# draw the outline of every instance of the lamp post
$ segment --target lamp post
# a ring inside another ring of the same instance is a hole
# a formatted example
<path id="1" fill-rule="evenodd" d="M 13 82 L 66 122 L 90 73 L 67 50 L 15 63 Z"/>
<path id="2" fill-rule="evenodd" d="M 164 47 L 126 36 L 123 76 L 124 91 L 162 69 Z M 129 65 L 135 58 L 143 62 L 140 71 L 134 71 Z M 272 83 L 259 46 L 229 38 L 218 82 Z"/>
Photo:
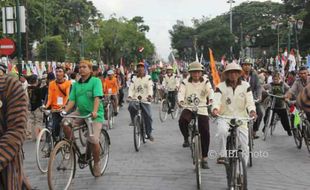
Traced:
<path id="1" fill-rule="evenodd" d="M 79 47 L 80 51 L 80 57 L 79 55 L 80 60 L 84 59 L 84 51 L 83 36 L 83 24 L 81 24 L 78 22 L 75 24 L 71 24 L 69 27 L 69 31 L 71 34 L 78 33 L 79 35 L 79 43 L 80 49 Z"/>
<path id="2" fill-rule="evenodd" d="M 281 25 L 282 25 L 284 24 L 275 20 L 271 22 L 271 29 L 273 30 L 277 30 L 277 52 L 278 56 L 280 52 L 280 31 L 279 29 Z"/>
<path id="3" fill-rule="evenodd" d="M 288 21 L 289 30 L 288 37 L 288 50 L 290 53 L 291 45 L 291 35 L 294 34 L 295 34 L 295 44 L 296 52 L 298 57 L 296 63 L 297 61 L 297 66 L 299 66 L 299 48 L 298 35 L 301 31 L 303 27 L 303 23 L 305 23 L 301 20 L 295 20 L 294 17 L 290 17 Z"/>
<path id="4" fill-rule="evenodd" d="M 235 3 L 235 1 L 233 0 L 229 0 L 226 2 L 230 4 L 230 33 L 233 34 L 233 30 L 232 15 L 233 17 L 232 11 L 233 3 Z M 233 57 L 233 50 L 231 45 L 230 48 L 231 57 Z"/>

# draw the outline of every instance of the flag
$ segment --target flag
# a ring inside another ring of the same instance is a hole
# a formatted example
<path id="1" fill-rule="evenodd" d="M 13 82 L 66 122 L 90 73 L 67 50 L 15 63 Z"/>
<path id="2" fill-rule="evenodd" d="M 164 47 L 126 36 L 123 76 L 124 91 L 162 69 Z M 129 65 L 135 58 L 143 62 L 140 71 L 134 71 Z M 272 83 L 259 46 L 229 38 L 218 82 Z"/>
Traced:
<path id="1" fill-rule="evenodd" d="M 214 87 L 215 86 L 217 86 L 220 82 L 220 78 L 217 70 L 216 65 L 213 54 L 212 50 L 209 47 L 210 57 L 210 63 L 211 73 L 213 80 Z"/>
<path id="2" fill-rule="evenodd" d="M 196 60 L 195 61 L 199 62 L 198 53 L 196 51 Z"/>
<path id="3" fill-rule="evenodd" d="M 120 62 L 120 72 L 124 75 L 125 74 L 124 69 L 124 59 L 125 58 L 121 57 Z"/>
<path id="4" fill-rule="evenodd" d="M 224 68 L 225 68 L 227 63 L 226 60 L 226 56 L 224 54 L 221 59 L 221 63 Z"/>
<path id="5" fill-rule="evenodd" d="M 307 55 L 307 65 L 309 69 L 310 67 L 310 55 Z"/>
<path id="6" fill-rule="evenodd" d="M 202 52 L 200 59 L 200 63 L 202 64 L 203 57 L 203 53 Z"/>
<path id="7" fill-rule="evenodd" d="M 290 114 L 291 112 L 293 116 L 294 114 L 293 127 L 296 128 L 299 124 L 300 126 L 300 122 L 301 120 L 299 114 L 299 112 L 293 104 L 291 107 L 290 105 Z"/>
<path id="8" fill-rule="evenodd" d="M 283 54 L 287 59 L 288 56 L 288 52 L 286 47 L 285 50 Z"/>

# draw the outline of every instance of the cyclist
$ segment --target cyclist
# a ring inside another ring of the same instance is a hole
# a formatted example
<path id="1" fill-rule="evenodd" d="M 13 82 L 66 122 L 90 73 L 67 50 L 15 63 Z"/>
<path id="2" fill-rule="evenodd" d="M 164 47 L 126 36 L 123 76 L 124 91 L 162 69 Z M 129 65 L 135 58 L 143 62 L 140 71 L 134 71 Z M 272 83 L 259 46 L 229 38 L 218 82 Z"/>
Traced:
<path id="1" fill-rule="evenodd" d="M 271 121 L 273 121 L 275 112 L 280 118 L 281 122 L 281 123 L 284 129 L 290 137 L 292 135 L 289 123 L 288 116 L 286 108 L 286 103 L 284 99 L 282 99 L 276 98 L 276 100 L 273 115 Z M 289 90 L 289 86 L 283 81 L 281 81 L 281 77 L 280 73 L 276 72 L 273 75 L 273 80 L 270 84 L 266 84 L 264 87 L 265 89 L 270 91 L 271 93 L 272 94 L 280 96 L 284 96 L 287 91 Z M 267 116 L 267 115 L 265 115 L 264 121 L 266 124 Z M 267 114 L 269 109 L 270 111 L 270 107 L 266 109 L 266 112 Z M 264 126 L 263 130 L 263 132 L 265 128 Z"/>
<path id="2" fill-rule="evenodd" d="M 310 84 L 308 84 L 299 94 L 297 98 L 297 104 L 302 111 L 303 109 L 306 114 L 308 122 L 309 120 L 310 122 L 310 93 L 309 95 L 310 89 Z"/>
<path id="3" fill-rule="evenodd" d="M 285 93 L 286 99 L 295 99 L 305 86 L 310 83 L 310 76 L 308 76 L 309 72 L 308 73 L 307 67 L 300 67 L 298 74 L 299 78 L 295 80 L 295 81 L 292 86 L 286 94 Z"/>
<path id="4" fill-rule="evenodd" d="M 157 85 L 158 81 L 159 83 L 159 79 L 160 69 L 158 68 L 152 68 L 151 73 L 151 77 L 154 85 L 153 86 L 153 97 L 154 99 L 156 95 Z"/>
<path id="5" fill-rule="evenodd" d="M 259 127 L 263 117 L 263 112 L 261 104 L 262 94 L 262 87 L 258 76 L 254 69 L 252 69 L 252 60 L 248 58 L 245 58 L 242 63 L 242 67 L 243 73 L 241 79 L 249 83 L 251 88 L 254 100 L 258 100 L 255 103 L 256 108 L 257 118 L 253 125 L 253 138 L 256 139 L 260 137 L 255 133 L 259 130 Z"/>
<path id="6" fill-rule="evenodd" d="M 256 109 L 251 88 L 248 82 L 242 81 L 241 78 L 242 69 L 241 66 L 235 63 L 232 63 L 227 65 L 223 73 L 225 76 L 225 81 L 220 83 L 217 87 L 215 91 L 212 110 L 212 114 L 216 116 L 218 114 L 230 116 L 243 117 L 256 117 Z M 218 119 L 217 122 L 218 135 L 220 143 L 219 149 L 219 157 L 216 163 L 221 164 L 225 163 L 225 157 L 227 157 L 226 145 L 229 127 L 227 123 L 223 119 Z M 238 128 L 239 134 L 238 138 L 242 149 L 245 153 L 245 159 L 247 164 L 249 150 L 248 143 L 248 129 L 247 124 L 244 124 Z"/>
<path id="7" fill-rule="evenodd" d="M 93 136 L 89 136 L 88 139 L 91 145 L 90 147 L 94 158 L 94 174 L 96 177 L 100 176 L 100 160 L 99 156 L 100 152 L 99 141 L 99 137 L 102 126 L 103 120 L 103 116 L 104 112 L 102 103 L 101 98 L 103 96 L 102 85 L 100 79 L 93 77 L 91 73 L 92 69 L 92 63 L 87 60 L 81 60 L 79 66 L 79 73 L 81 77 L 80 80 L 74 83 L 69 97 L 69 102 L 65 109 L 64 114 L 68 113 L 76 104 L 77 110 L 69 115 L 85 115 L 92 114 L 93 122 L 92 121 L 93 132 Z M 66 138 L 70 139 L 75 138 L 71 136 L 71 129 L 69 126 L 65 126 L 64 123 L 68 123 L 63 121 L 63 127 Z M 85 122 L 83 119 L 74 119 L 73 121 L 69 121 L 69 123 L 72 123 L 73 127 L 78 126 Z"/>
<path id="8" fill-rule="evenodd" d="M 56 80 L 50 82 L 48 88 L 48 96 L 46 105 L 43 105 L 44 108 L 50 108 L 54 111 L 58 111 L 63 108 L 66 104 L 69 98 L 69 96 L 71 85 L 71 81 L 65 79 L 65 71 L 63 67 L 57 67 L 56 70 Z M 55 137 L 59 137 L 60 128 L 60 124 L 62 119 L 59 112 L 53 112 L 52 111 L 53 128 L 55 133 Z"/>
<path id="9" fill-rule="evenodd" d="M 142 103 L 142 116 L 144 120 L 145 124 L 147 138 L 151 141 L 154 141 L 154 137 L 152 135 L 152 118 L 150 102 L 151 102 L 153 93 L 153 86 L 152 88 L 153 83 L 150 76 L 145 74 L 144 65 L 143 61 L 137 64 L 137 77 L 133 78 L 130 84 L 128 94 L 128 99 L 137 99 L 139 95 L 140 96 L 142 97 L 142 101 L 147 102 L 149 103 Z M 137 105 L 135 102 L 130 102 L 128 108 L 128 110 L 130 114 L 132 123 L 133 123 L 135 115 L 136 115 L 138 110 Z"/>
<path id="10" fill-rule="evenodd" d="M 190 106 L 193 104 L 189 101 L 193 101 L 190 97 L 198 97 L 200 101 L 199 105 L 204 107 L 207 103 L 207 99 L 210 93 L 210 87 L 209 80 L 205 79 L 203 76 L 204 67 L 200 63 L 195 61 L 189 65 L 189 69 L 190 77 L 183 80 L 180 86 L 178 95 L 179 99 L 179 104 L 185 108 L 182 112 L 179 119 L 179 127 L 184 139 L 183 147 L 189 147 L 189 137 L 188 126 L 192 118 L 192 111 L 185 106 Z M 201 135 L 201 144 L 203 160 L 202 163 L 202 168 L 209 169 L 207 160 L 209 148 L 210 139 L 209 124 L 208 110 L 206 106 L 205 108 L 198 109 L 198 124 L 199 132 Z"/>
<path id="11" fill-rule="evenodd" d="M 119 86 L 117 78 L 114 76 L 114 72 L 113 70 L 109 70 L 107 73 L 108 76 L 106 78 L 104 82 L 104 92 L 105 96 L 109 96 L 107 95 L 111 94 L 111 98 L 114 110 L 114 115 L 115 117 L 118 113 L 117 111 L 118 101 L 118 97 L 117 95 L 119 90 Z"/>
<path id="12" fill-rule="evenodd" d="M 166 89 L 168 92 L 168 101 L 170 102 L 169 105 L 170 105 L 169 108 L 168 113 L 169 113 L 173 112 L 175 107 L 176 97 L 179 85 L 179 81 L 178 77 L 174 74 L 173 73 L 173 68 L 169 65 L 166 70 L 167 70 L 167 74 L 164 77 L 162 85 L 163 85 L 163 89 Z"/>

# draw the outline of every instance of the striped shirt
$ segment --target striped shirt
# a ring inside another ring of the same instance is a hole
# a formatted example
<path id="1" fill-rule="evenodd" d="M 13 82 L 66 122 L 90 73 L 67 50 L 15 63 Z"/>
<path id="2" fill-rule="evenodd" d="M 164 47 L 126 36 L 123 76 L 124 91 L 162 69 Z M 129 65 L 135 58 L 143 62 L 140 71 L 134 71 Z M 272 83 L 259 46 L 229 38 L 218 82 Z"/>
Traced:
<path id="1" fill-rule="evenodd" d="M 27 105 L 26 94 L 25 94 L 21 84 L 18 80 L 11 77 L 5 76 L 0 76 L 0 101 L 1 99 L 0 108 L 0 190 L 19 190 L 30 189 L 29 185 L 26 181 L 23 171 L 22 162 L 22 146 L 25 139 L 25 135 L 27 122 Z"/>

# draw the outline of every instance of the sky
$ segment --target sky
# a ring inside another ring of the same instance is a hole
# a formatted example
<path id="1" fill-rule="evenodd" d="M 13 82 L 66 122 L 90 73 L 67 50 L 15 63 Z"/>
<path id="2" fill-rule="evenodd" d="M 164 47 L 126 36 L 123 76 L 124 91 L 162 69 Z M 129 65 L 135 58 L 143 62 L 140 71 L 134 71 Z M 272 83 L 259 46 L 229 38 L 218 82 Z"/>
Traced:
<path id="1" fill-rule="evenodd" d="M 150 26 L 150 31 L 146 35 L 156 47 L 156 51 L 160 57 L 166 60 L 170 52 L 170 36 L 168 31 L 172 29 L 177 20 L 182 20 L 190 27 L 192 18 L 201 18 L 204 16 L 213 18 L 224 13 L 229 11 L 231 5 L 225 0 L 91 0 L 96 8 L 103 14 L 107 20 L 110 16 L 110 15 L 115 13 L 118 18 L 123 16 L 129 19 L 135 16 L 141 16 L 144 18 L 145 24 Z M 235 0 L 233 7 L 243 2 L 247 2 L 249 0 Z M 281 2 L 281 0 L 271 0 L 275 2 Z M 257 0 L 261 2 L 265 0 Z"/>

